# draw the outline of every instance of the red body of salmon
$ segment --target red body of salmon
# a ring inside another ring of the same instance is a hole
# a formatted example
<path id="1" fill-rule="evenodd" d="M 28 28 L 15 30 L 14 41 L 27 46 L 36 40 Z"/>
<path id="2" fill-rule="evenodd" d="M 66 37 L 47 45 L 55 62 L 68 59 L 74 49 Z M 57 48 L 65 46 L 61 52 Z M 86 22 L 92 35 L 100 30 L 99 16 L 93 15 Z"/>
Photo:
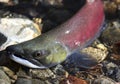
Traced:
<path id="1" fill-rule="evenodd" d="M 85 6 L 80 10 L 79 10 L 77 14 L 72 17 L 74 18 L 72 18 L 67 22 L 60 26 L 61 27 L 59 32 L 62 32 L 57 34 L 58 38 L 58 40 L 62 42 L 68 46 L 71 50 L 76 49 L 78 47 L 82 48 L 83 47 L 85 46 L 97 36 L 102 28 L 103 27 L 101 27 L 104 22 L 104 14 L 103 5 L 101 1 L 102 0 L 87 0 L 87 2 Z"/>

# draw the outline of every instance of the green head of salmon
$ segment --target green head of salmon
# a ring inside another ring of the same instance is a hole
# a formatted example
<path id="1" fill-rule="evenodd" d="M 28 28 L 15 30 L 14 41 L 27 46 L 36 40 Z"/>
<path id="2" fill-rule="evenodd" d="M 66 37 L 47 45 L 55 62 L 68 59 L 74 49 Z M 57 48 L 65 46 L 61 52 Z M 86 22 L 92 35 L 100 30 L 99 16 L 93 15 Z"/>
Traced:
<path id="1" fill-rule="evenodd" d="M 58 27 L 36 38 L 32 40 L 15 45 L 7 47 L 7 51 L 10 56 L 11 59 L 23 65 L 33 68 L 45 68 L 50 67 L 62 62 L 71 54 L 77 49 L 80 49 L 90 44 L 96 37 L 101 30 L 102 29 L 101 27 L 104 21 L 104 18 L 103 5 L 101 0 L 86 0 L 86 4 L 83 6 L 81 10 L 80 10 L 70 19 L 69 20 Z M 79 59 L 81 59 L 80 57 Z M 74 57 L 73 58 L 74 60 Z"/>
<path id="2" fill-rule="evenodd" d="M 49 38 L 48 39 L 44 39 L 48 37 L 43 36 L 39 36 L 41 37 L 38 37 L 30 41 L 24 42 L 20 44 L 10 46 L 5 49 L 8 51 L 8 55 L 9 54 L 11 59 L 23 65 L 27 66 L 31 68 L 47 68 L 55 65 L 59 63 L 60 63 L 65 60 L 68 53 L 68 51 L 66 47 L 60 43 L 54 40 Z"/>

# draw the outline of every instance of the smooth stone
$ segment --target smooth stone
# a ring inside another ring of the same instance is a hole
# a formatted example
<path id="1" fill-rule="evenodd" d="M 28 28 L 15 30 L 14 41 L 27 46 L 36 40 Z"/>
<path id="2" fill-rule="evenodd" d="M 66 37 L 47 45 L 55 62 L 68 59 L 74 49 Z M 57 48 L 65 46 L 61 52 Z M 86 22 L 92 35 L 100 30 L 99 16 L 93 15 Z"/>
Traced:
<path id="1" fill-rule="evenodd" d="M 38 25 L 37 27 L 36 24 L 32 21 L 28 19 L 16 18 L 1 18 L 0 21 L 0 37 L 3 42 L 0 42 L 0 50 L 4 50 L 7 46 L 15 44 L 29 40 L 34 38 L 41 34 L 41 31 Z"/>

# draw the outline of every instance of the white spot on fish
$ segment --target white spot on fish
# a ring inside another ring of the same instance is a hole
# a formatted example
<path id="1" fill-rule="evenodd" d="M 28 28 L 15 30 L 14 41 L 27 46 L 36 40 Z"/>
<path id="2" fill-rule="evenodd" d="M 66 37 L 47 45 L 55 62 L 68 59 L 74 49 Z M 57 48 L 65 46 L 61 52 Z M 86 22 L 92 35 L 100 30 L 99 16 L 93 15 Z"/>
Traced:
<path id="1" fill-rule="evenodd" d="M 77 42 L 76 40 L 75 45 L 80 46 L 80 42 L 78 40 Z"/>
<path id="2" fill-rule="evenodd" d="M 70 30 L 68 30 L 64 32 L 66 33 L 64 34 L 69 34 L 70 32 Z"/>

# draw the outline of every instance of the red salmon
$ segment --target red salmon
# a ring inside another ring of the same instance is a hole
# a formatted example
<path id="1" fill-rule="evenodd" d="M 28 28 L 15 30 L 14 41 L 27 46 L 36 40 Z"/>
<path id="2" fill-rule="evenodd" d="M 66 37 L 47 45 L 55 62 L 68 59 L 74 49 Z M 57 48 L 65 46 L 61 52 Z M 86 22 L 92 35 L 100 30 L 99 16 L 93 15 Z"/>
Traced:
<path id="1" fill-rule="evenodd" d="M 82 8 L 82 9 L 77 12 L 74 16 L 64 23 L 56 28 L 32 40 L 15 45 L 10 46 L 6 49 L 11 59 L 23 65 L 33 68 L 45 68 L 50 67 L 62 62 L 68 57 L 72 54 L 73 54 L 75 50 L 83 48 L 91 43 L 97 36 L 100 31 L 101 31 L 102 27 L 101 27 L 104 21 L 104 16 L 103 5 L 101 0 L 87 0 L 85 5 Z M 80 57 L 79 59 L 81 59 Z"/>

